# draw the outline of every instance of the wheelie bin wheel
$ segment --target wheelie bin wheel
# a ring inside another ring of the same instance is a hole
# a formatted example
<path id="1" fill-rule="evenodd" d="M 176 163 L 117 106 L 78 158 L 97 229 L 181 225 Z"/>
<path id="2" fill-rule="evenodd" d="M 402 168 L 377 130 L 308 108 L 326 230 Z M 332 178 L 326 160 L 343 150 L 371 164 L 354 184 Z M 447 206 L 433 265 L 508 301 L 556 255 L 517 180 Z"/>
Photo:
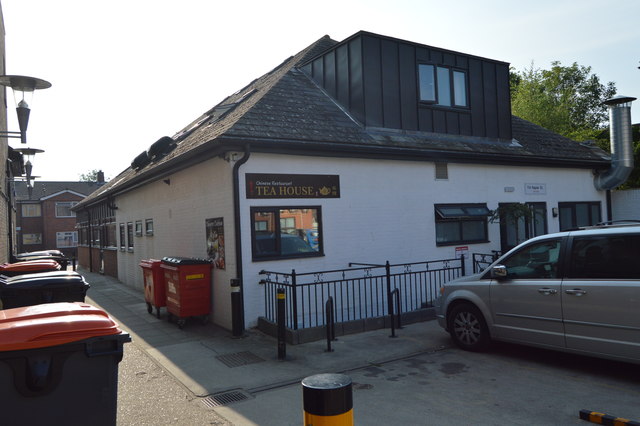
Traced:
<path id="1" fill-rule="evenodd" d="M 156 316 L 159 320 L 161 316 L 160 311 L 160 307 L 156 307 Z"/>
<path id="2" fill-rule="evenodd" d="M 177 320 L 177 324 L 179 329 L 183 329 L 183 328 L 186 323 L 186 319 L 182 318 L 181 318 Z"/>
<path id="3" fill-rule="evenodd" d="M 152 303 L 147 302 L 147 310 L 149 314 L 152 314 L 153 310 L 153 308 L 151 304 Z"/>

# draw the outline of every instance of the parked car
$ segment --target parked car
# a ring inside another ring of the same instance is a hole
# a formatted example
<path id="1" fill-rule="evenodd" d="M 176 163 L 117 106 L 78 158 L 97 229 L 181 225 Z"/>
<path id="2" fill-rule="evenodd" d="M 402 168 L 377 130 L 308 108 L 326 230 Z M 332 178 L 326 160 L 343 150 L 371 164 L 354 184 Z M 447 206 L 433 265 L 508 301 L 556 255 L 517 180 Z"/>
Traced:
<path id="1" fill-rule="evenodd" d="M 456 344 L 464 350 L 476 351 L 485 350 L 493 339 L 631 362 L 640 364 L 640 225 L 602 225 L 578 230 L 540 236 L 524 242 L 501 257 L 481 273 L 451 281 L 442 287 L 436 306 L 438 323 L 447 330 Z"/>

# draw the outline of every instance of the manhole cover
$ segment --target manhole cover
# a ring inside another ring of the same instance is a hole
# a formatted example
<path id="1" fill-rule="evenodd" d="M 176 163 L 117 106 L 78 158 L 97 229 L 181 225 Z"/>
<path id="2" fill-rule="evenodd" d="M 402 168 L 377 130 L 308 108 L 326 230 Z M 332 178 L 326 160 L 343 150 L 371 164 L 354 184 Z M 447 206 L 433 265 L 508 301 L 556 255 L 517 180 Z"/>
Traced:
<path id="1" fill-rule="evenodd" d="M 240 391 L 229 391 L 223 393 L 210 396 L 202 400 L 204 405 L 210 408 L 213 408 L 227 405 L 249 399 L 249 397 L 244 393 Z"/>
<path id="2" fill-rule="evenodd" d="M 243 352 L 239 352 L 235 353 L 216 356 L 216 359 L 223 363 L 227 366 L 232 368 L 255 363 L 262 362 L 265 360 L 258 356 L 248 351 Z"/>

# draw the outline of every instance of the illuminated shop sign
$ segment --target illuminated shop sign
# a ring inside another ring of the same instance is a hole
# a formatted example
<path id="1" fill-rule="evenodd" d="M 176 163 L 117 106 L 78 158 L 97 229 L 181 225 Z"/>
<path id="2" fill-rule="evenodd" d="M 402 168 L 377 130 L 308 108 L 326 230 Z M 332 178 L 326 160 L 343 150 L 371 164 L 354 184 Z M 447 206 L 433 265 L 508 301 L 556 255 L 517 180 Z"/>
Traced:
<path id="1" fill-rule="evenodd" d="M 298 198 L 340 198 L 339 175 L 270 174 L 245 174 L 247 198 L 252 199 Z"/>

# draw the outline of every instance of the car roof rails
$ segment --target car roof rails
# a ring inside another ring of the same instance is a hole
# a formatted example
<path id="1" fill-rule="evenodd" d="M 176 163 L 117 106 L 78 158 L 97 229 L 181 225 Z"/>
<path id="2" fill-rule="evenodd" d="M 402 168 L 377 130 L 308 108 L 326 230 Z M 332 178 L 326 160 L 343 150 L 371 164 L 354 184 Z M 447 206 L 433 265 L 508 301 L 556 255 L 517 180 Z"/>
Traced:
<path id="1" fill-rule="evenodd" d="M 568 231 L 582 230 L 595 229 L 611 227 L 640 226 L 640 220 L 628 219 L 623 219 L 621 220 L 613 220 L 600 222 L 594 225 L 575 228 Z"/>

